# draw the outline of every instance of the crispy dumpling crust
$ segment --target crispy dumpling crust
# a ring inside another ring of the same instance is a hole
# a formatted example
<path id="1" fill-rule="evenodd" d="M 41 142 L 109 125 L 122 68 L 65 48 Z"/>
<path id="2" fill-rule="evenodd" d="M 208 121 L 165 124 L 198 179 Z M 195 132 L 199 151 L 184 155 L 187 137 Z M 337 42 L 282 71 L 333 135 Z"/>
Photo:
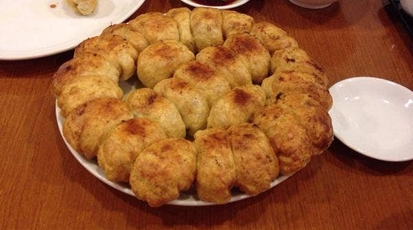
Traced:
<path id="1" fill-rule="evenodd" d="M 151 45 L 160 41 L 172 40 L 179 41 L 179 36 L 178 23 L 172 18 L 162 13 L 158 12 L 149 12 L 147 13 L 141 14 L 135 18 L 130 21 L 129 20 L 129 24 L 137 31 L 144 35 Z"/>
<path id="2" fill-rule="evenodd" d="M 123 92 L 121 88 L 111 79 L 99 76 L 91 75 L 88 75 L 80 77 L 74 78 L 62 86 L 60 95 L 57 98 L 57 103 L 61 110 L 61 115 L 66 118 L 70 112 L 80 105 L 86 102 L 96 98 L 105 98 L 103 97 L 121 99 L 123 96 Z"/>
<path id="3" fill-rule="evenodd" d="M 233 125 L 237 125 L 246 122 L 250 122 L 254 114 L 259 110 L 265 105 L 265 94 L 263 90 L 259 86 L 251 84 L 234 88 L 218 101 L 211 109 L 208 119 L 207 127 L 209 128 L 220 127 L 226 129 Z"/>
<path id="4" fill-rule="evenodd" d="M 228 130 L 228 137 L 233 154 L 236 172 L 236 184 L 241 190 L 250 195 L 256 195 L 270 188 L 270 184 L 279 175 L 279 169 L 278 160 L 271 145 L 267 137 L 259 128 L 252 124 L 248 123 L 244 123 L 235 126 L 231 126 Z"/>
<path id="5" fill-rule="evenodd" d="M 170 138 L 155 142 L 141 152 L 135 161 L 130 176 L 130 183 L 132 190 L 137 198 L 141 200 L 147 201 L 150 206 L 157 207 L 166 203 L 179 197 L 180 192 L 190 188 L 195 179 L 196 173 L 196 149 L 190 141 L 182 138 Z"/>
<path id="6" fill-rule="evenodd" d="M 160 41 L 149 46 L 144 50 L 143 50 L 139 56 L 137 66 L 137 74 L 139 79 L 146 87 L 153 88 L 156 84 L 162 80 L 172 77 L 177 68 L 182 64 L 195 59 L 195 55 L 184 45 L 177 41 L 171 40 L 166 41 Z"/>
<path id="7" fill-rule="evenodd" d="M 229 83 L 231 88 L 248 84 L 252 84 L 252 79 L 251 75 L 249 71 L 240 59 L 239 59 L 227 48 L 223 46 L 210 46 L 212 47 L 207 47 L 200 51 L 196 56 L 196 60 L 217 70 Z"/>
<path id="8" fill-rule="evenodd" d="M 74 56 L 75 58 L 82 55 L 84 53 L 91 53 L 103 56 L 115 66 L 119 69 L 120 73 L 119 80 L 126 80 L 133 76 L 136 70 L 136 66 L 135 62 L 138 57 L 138 51 L 125 39 L 117 35 L 109 35 L 105 35 L 97 36 L 87 39 L 79 44 L 75 49 Z"/>
<path id="9" fill-rule="evenodd" d="M 206 97 L 208 102 L 209 106 L 213 106 L 218 100 L 231 90 L 229 82 L 219 72 L 207 65 L 205 65 L 197 61 L 189 61 L 178 68 L 174 75 L 174 78 L 178 78 L 188 83 L 193 88 L 197 90 Z"/>
<path id="10" fill-rule="evenodd" d="M 232 198 L 231 189 L 235 184 L 236 180 L 236 172 L 234 160 L 230 144 L 227 137 L 228 137 L 226 130 L 219 128 L 213 128 L 209 129 L 203 130 L 197 132 L 194 137 L 194 144 L 197 149 L 197 168 L 196 191 L 201 200 L 221 204 L 226 203 Z"/>
<path id="11" fill-rule="evenodd" d="M 110 181 L 119 182 L 129 182 L 130 171 L 136 158 L 137 158 L 141 151 L 151 144 L 160 140 L 167 138 L 166 134 L 158 123 L 147 118 L 132 118 L 119 124 L 110 131 L 104 139 L 99 148 L 97 156 L 98 164 L 104 171 L 106 176 Z"/>
<path id="12" fill-rule="evenodd" d="M 240 59 L 247 68 L 251 74 L 253 83 L 260 84 L 262 80 L 268 76 L 269 68 L 269 62 L 271 57 L 269 52 L 259 40 L 253 36 L 247 33 L 240 34 L 235 34 L 227 38 L 223 45 L 229 49 L 234 53 L 236 57 Z"/>
<path id="13" fill-rule="evenodd" d="M 155 86 L 154 90 L 166 98 L 176 106 L 186 126 L 187 134 L 192 136 L 197 130 L 205 129 L 210 109 L 207 98 L 203 95 L 197 90 L 195 88 L 191 87 L 189 83 L 178 78 L 170 78 L 162 81 Z"/>
<path id="14" fill-rule="evenodd" d="M 63 134 L 70 145 L 77 151 L 85 156 L 86 158 L 91 159 L 95 157 L 104 136 L 114 127 L 121 122 L 132 118 L 132 114 L 121 100 L 114 98 L 100 98 L 91 100 L 77 107 L 69 114 L 64 123 L 63 128 Z"/>
<path id="15" fill-rule="evenodd" d="M 224 40 L 222 28 L 222 16 L 220 10 L 212 8 L 196 8 L 192 10 L 190 21 L 190 25 L 196 48 L 197 53 L 198 52 L 207 47 L 210 46 L 220 45 L 223 44 Z"/>
<path id="16" fill-rule="evenodd" d="M 186 137 L 186 129 L 185 124 L 181 117 L 180 113 L 173 103 L 152 89 L 148 88 L 141 88 L 132 91 L 127 95 L 125 99 L 125 103 L 129 109 L 133 113 L 135 117 L 146 117 L 158 122 L 165 132 L 168 137 Z"/>

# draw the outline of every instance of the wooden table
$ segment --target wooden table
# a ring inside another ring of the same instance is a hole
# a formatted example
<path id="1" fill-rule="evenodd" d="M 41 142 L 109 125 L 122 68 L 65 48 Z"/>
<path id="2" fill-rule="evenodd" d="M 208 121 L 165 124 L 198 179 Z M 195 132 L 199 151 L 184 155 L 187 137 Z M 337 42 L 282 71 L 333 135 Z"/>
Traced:
<path id="1" fill-rule="evenodd" d="M 14 61 L 0 61 L 0 229 L 207 229 L 211 228 L 240 229 L 413 229 L 413 162 L 390 163 L 367 158 L 353 151 L 336 139 L 325 153 L 314 158 L 308 166 L 287 180 L 263 194 L 241 201 L 221 206 L 187 207 L 166 205 L 159 208 L 151 208 L 147 204 L 106 185 L 89 173 L 77 162 L 63 142 L 56 124 L 55 111 L 55 99 L 49 91 L 52 75 L 61 64 L 72 57 L 72 51 L 34 60 Z M 331 79 L 331 84 L 350 77 L 366 75 L 392 80 L 413 90 L 413 42 L 392 8 L 377 0 L 342 0 L 325 9 L 310 10 L 297 7 L 286 0 L 253 0 L 236 10 L 252 15 L 258 21 L 267 21 L 277 24 L 291 34 L 308 53 L 323 65 Z M 177 0 L 146 1 L 134 16 L 150 11 L 165 12 L 172 7 L 180 7 L 185 5 Z"/>

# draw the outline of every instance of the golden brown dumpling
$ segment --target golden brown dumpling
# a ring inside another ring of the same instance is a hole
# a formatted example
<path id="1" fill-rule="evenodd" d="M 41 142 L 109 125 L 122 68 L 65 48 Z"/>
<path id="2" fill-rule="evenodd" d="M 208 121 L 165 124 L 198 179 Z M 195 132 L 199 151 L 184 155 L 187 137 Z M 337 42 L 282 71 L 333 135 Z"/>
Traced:
<path id="1" fill-rule="evenodd" d="M 277 99 L 272 103 L 275 103 L 286 108 L 289 108 L 291 113 L 293 113 L 296 118 L 300 123 L 306 129 L 315 150 L 312 154 L 319 154 L 323 152 L 330 145 L 333 140 L 333 131 L 330 117 L 327 110 L 323 107 L 321 103 L 310 96 L 304 93 L 292 93 L 288 94 L 283 94 L 279 95 Z"/>
<path id="2" fill-rule="evenodd" d="M 259 22 L 254 24 L 251 30 L 251 34 L 259 39 L 264 45 L 269 52 L 272 53 L 275 51 L 289 47 L 298 47 L 298 44 L 296 40 L 288 35 L 285 31 L 273 24 L 268 22 Z"/>
<path id="3" fill-rule="evenodd" d="M 206 47 L 210 46 L 221 45 L 224 41 L 222 29 L 222 16 L 220 10 L 212 8 L 194 8 L 192 11 L 190 21 L 191 29 L 197 51 L 200 51 Z"/>
<path id="4" fill-rule="evenodd" d="M 196 56 L 196 60 L 215 69 L 224 76 L 229 83 L 231 88 L 248 84 L 252 84 L 252 80 L 251 75 L 249 71 L 240 59 L 239 59 L 227 48 L 223 46 L 210 46 L 212 47 L 207 47 L 200 51 Z"/>
<path id="5" fill-rule="evenodd" d="M 111 25 L 103 30 L 102 35 L 106 35 L 106 34 L 119 36 L 125 39 L 139 52 L 140 52 L 149 45 L 149 43 L 145 37 L 139 32 L 134 29 L 130 24 L 125 23 L 121 23 L 119 24 L 115 24 Z"/>
<path id="6" fill-rule="evenodd" d="M 240 33 L 246 33 L 250 32 L 254 23 L 254 18 L 246 14 L 243 14 L 233 10 L 221 10 L 223 19 L 223 24 L 222 26 L 224 34 L 226 38 L 232 35 Z"/>
<path id="7" fill-rule="evenodd" d="M 191 14 L 191 10 L 189 8 L 183 7 L 179 7 L 181 8 L 173 8 L 168 11 L 166 15 L 172 18 L 176 21 L 178 25 L 179 35 L 179 41 L 186 46 L 193 52 L 195 52 L 195 45 L 191 30 L 190 21 Z"/>
<path id="8" fill-rule="evenodd" d="M 134 162 L 141 151 L 154 142 L 167 138 L 166 134 L 158 123 L 146 118 L 134 118 L 129 120 L 124 121 L 112 129 L 99 147 L 97 158 L 98 165 L 104 170 L 106 178 L 111 181 L 118 182 L 129 182 L 130 171 Z"/>
<path id="9" fill-rule="evenodd" d="M 253 122 L 255 124 L 266 134 L 278 158 L 279 162 L 280 172 L 285 175 L 290 175 L 300 170 L 306 166 L 310 160 L 312 155 L 315 151 L 311 140 L 307 133 L 307 131 L 296 118 L 296 116 L 288 110 L 279 105 L 273 103 L 266 106 L 255 114 Z"/>
<path id="10" fill-rule="evenodd" d="M 154 207 L 158 207 L 179 197 L 180 191 L 188 190 L 191 186 L 196 176 L 196 150 L 192 143 L 185 139 L 181 138 L 169 138 L 154 143 L 142 151 L 137 158 L 131 171 L 130 178 L 130 183 L 132 190 L 137 198 L 141 200 L 147 201 L 150 206 Z"/>
<path id="11" fill-rule="evenodd" d="M 161 95 L 157 93 L 152 89 L 148 88 L 141 88 L 132 91 L 125 97 L 125 102 L 128 107 L 133 113 L 135 117 L 146 117 L 158 122 L 165 132 L 168 137 L 186 137 L 186 127 L 182 119 L 178 110 L 173 103 Z"/>
<path id="12" fill-rule="evenodd" d="M 67 117 L 63 125 L 63 133 L 66 140 L 74 149 L 87 158 L 91 159 L 95 157 L 102 140 L 112 128 L 123 121 L 131 119 L 133 116 L 126 106 L 120 99 L 112 98 L 99 98 L 97 99 L 91 100 L 75 108 Z"/>
<path id="13" fill-rule="evenodd" d="M 64 117 L 68 116 L 69 113 L 78 106 L 90 100 L 97 98 L 107 97 L 121 99 L 123 96 L 123 92 L 116 82 L 108 78 L 92 75 L 87 75 L 72 79 L 64 85 L 62 86 L 60 95 L 57 98 L 57 103 L 61 111 L 61 115 Z"/>
<path id="14" fill-rule="evenodd" d="M 147 87 L 152 88 L 159 82 L 164 79 L 172 77 L 176 69 L 182 64 L 195 59 L 195 55 L 184 45 L 177 41 L 171 40 L 166 41 L 161 41 L 153 44 L 144 49 L 139 56 L 137 65 L 137 71 L 138 77 L 143 84 Z"/>
<path id="15" fill-rule="evenodd" d="M 252 124 L 248 123 L 244 123 L 228 128 L 228 138 L 230 142 L 234 159 L 236 171 L 236 184 L 241 190 L 250 195 L 256 195 L 270 188 L 270 184 L 279 175 L 279 167 L 278 160 L 270 143 L 267 137 L 259 128 Z"/>
<path id="16" fill-rule="evenodd" d="M 128 22 L 134 29 L 144 35 L 151 45 L 160 41 L 172 40 L 179 41 L 179 34 L 178 25 L 176 21 L 170 17 L 162 13 L 158 12 L 150 12 L 141 14 L 136 17 Z"/>
<path id="17" fill-rule="evenodd" d="M 259 86 L 255 85 L 246 85 L 244 86 L 236 87 L 233 89 L 217 102 L 211 109 L 208 119 L 207 128 L 217 127 L 221 127 L 226 129 L 233 125 L 235 125 L 250 121 L 255 112 L 262 108 L 265 104 L 265 94 L 263 90 Z"/>
<path id="18" fill-rule="evenodd" d="M 241 34 L 236 34 L 231 36 L 224 42 L 224 46 L 231 50 L 237 58 L 239 58 L 249 71 L 252 77 L 252 82 L 259 84 L 264 78 L 268 76 L 270 61 L 271 56 L 269 52 L 259 40 L 251 35 L 246 33 Z"/>
<path id="19" fill-rule="evenodd" d="M 318 83 L 316 78 L 312 75 L 304 73 L 296 72 L 284 72 L 282 73 L 275 74 L 265 79 L 262 84 L 262 87 L 266 93 L 268 98 L 275 99 L 279 94 L 298 93 L 307 94 L 314 99 L 319 102 L 321 106 L 325 108 L 328 112 L 332 105 L 332 98 L 327 88 L 324 86 Z"/>
<path id="20" fill-rule="evenodd" d="M 197 132 L 194 137 L 194 144 L 197 149 L 197 171 L 196 188 L 197 194 L 202 201 L 211 202 L 221 204 L 226 203 L 232 198 L 231 189 L 235 184 L 236 178 L 236 169 L 230 144 L 228 140 L 226 130 L 218 128 L 202 130 Z"/>
<path id="21" fill-rule="evenodd" d="M 76 47 L 74 54 L 74 58 L 80 56 L 84 53 L 91 53 L 103 56 L 105 58 L 118 68 L 120 72 L 120 80 L 126 80 L 135 74 L 136 69 L 136 65 L 135 63 L 138 57 L 138 52 L 128 41 L 123 38 L 119 36 L 107 34 L 93 37 L 85 40 Z"/>
<path id="22" fill-rule="evenodd" d="M 197 131 L 206 127 L 207 118 L 209 113 L 210 108 L 207 100 L 199 91 L 193 88 L 186 82 L 181 79 L 177 78 L 173 78 L 169 79 L 166 79 L 162 81 L 155 86 L 154 90 L 165 97 L 177 107 L 180 114 L 185 124 L 189 135 L 193 135 Z"/>
<path id="23" fill-rule="evenodd" d="M 208 101 L 209 106 L 213 105 L 224 95 L 231 90 L 229 83 L 226 78 L 214 69 L 197 61 L 190 61 L 180 66 L 176 71 L 173 78 L 178 78 L 188 82 L 191 87 L 198 90 Z"/>
<path id="24" fill-rule="evenodd" d="M 51 89 L 52 93 L 56 96 L 60 95 L 62 87 L 68 82 L 75 78 L 90 75 L 105 77 L 110 79 L 117 83 L 119 81 L 119 77 L 120 73 L 118 69 L 109 62 L 103 57 L 99 55 L 90 53 L 85 53 L 79 57 L 71 59 L 62 64 L 58 69 L 53 76 L 53 80 L 51 85 Z"/>
<path id="25" fill-rule="evenodd" d="M 270 69 L 271 73 L 293 72 L 297 72 L 311 74 L 318 82 L 328 88 L 328 78 L 325 74 L 321 66 L 315 62 L 305 51 L 299 48 L 295 47 L 290 47 L 274 52 L 271 58 L 271 62 Z"/>

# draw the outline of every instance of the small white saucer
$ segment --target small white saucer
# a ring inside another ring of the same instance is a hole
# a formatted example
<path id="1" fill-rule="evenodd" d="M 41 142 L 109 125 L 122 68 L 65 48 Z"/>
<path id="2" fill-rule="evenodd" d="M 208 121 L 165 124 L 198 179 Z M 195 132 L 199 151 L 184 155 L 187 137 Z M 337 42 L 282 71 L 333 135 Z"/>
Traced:
<path id="1" fill-rule="evenodd" d="M 208 7 L 220 9 L 230 9 L 238 7 L 248 2 L 250 0 L 236 0 L 234 1 L 230 4 L 222 6 L 215 6 L 205 5 L 199 4 L 191 0 L 180 0 L 183 2 L 191 6 L 196 7 Z"/>
<path id="2" fill-rule="evenodd" d="M 294 0 L 288 0 L 292 3 L 303 8 L 312 9 L 322 9 L 327 7 L 331 5 L 332 5 L 333 2 L 329 3 L 321 4 L 310 4 Z"/>
<path id="3" fill-rule="evenodd" d="M 335 84 L 330 88 L 330 92 L 333 98 L 333 105 L 329 113 L 331 117 L 335 136 L 346 145 L 356 151 L 369 157 L 385 161 L 397 162 L 413 160 L 413 92 L 407 88 L 396 83 L 383 79 L 371 77 L 356 77 L 341 81 Z"/>

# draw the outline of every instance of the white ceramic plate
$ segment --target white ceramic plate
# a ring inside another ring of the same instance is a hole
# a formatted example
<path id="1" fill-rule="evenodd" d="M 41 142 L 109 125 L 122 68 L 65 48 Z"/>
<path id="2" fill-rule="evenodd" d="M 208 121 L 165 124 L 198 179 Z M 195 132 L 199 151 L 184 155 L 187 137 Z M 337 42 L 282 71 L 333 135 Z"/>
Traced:
<path id="1" fill-rule="evenodd" d="M 71 147 L 67 141 L 66 141 L 62 131 L 64 120 L 60 113 L 60 108 L 58 107 L 56 102 L 55 108 L 58 127 L 61 135 L 65 143 L 70 151 L 79 163 L 89 172 L 97 178 L 108 185 L 124 193 L 134 196 L 134 194 L 129 185 L 125 183 L 115 183 L 108 180 L 105 176 L 103 169 L 98 166 L 96 160 L 90 160 L 86 158 Z M 202 206 L 215 205 L 217 204 L 200 201 L 192 190 L 187 192 L 183 192 L 179 198 L 175 200 L 167 203 L 171 205 L 186 206 Z M 120 82 L 120 86 L 126 94 L 135 88 L 136 88 L 134 82 L 125 81 Z M 243 193 L 239 193 L 234 193 L 229 203 L 242 200 L 251 197 Z M 281 175 L 273 181 L 270 187 L 272 188 L 290 177 Z"/>
<path id="2" fill-rule="evenodd" d="M 333 98 L 333 105 L 329 113 L 332 118 L 333 127 L 335 136 L 346 145 L 358 152 L 369 157 L 385 161 L 399 162 L 413 160 L 413 92 L 405 87 L 393 82 L 379 78 L 369 77 L 356 77 L 341 81 L 335 84 L 330 88 L 330 92 Z"/>
<path id="3" fill-rule="evenodd" d="M 67 4 L 65 0 L 0 0 L 0 60 L 16 60 L 36 58 L 50 55 L 62 52 L 73 48 L 82 41 L 89 37 L 99 35 L 103 29 L 112 24 L 123 22 L 130 16 L 143 4 L 145 0 L 100 0 L 97 8 L 95 12 L 88 16 L 82 16 L 74 12 Z"/>
<path id="4" fill-rule="evenodd" d="M 250 0 L 236 0 L 231 3 L 227 5 L 221 6 L 215 6 L 205 5 L 199 4 L 191 0 L 180 0 L 183 2 L 191 6 L 196 7 L 210 7 L 220 9 L 230 9 L 238 7 L 248 2 Z"/>

